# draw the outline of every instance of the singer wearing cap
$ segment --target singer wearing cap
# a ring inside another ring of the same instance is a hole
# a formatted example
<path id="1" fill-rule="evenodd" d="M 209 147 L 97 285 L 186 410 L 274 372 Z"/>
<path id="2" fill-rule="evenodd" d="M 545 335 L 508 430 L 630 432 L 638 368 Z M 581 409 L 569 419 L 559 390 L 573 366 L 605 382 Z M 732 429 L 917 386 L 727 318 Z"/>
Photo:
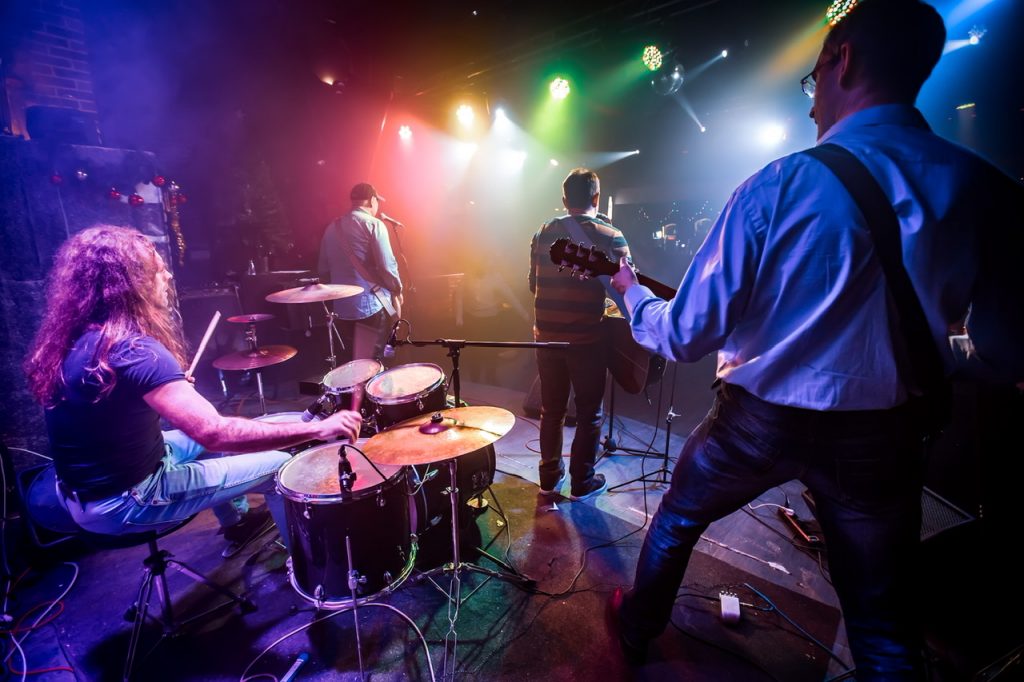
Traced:
<path id="1" fill-rule="evenodd" d="M 231 556 L 270 527 L 270 515 L 284 531 L 284 506 L 274 489 L 274 475 L 290 455 L 279 450 L 311 439 L 356 438 L 362 420 L 357 412 L 339 411 L 322 421 L 279 424 L 221 416 L 184 376 L 185 351 L 170 273 L 149 239 L 134 229 L 100 225 L 75 234 L 58 250 L 50 276 L 46 309 L 25 366 L 29 386 L 44 409 L 61 501 L 79 527 L 97 533 L 115 535 L 167 528 L 204 509 L 212 508 L 228 542 L 222 556 Z M 245 493 L 264 492 L 268 504 L 259 510 L 248 510 Z M 206 451 L 249 454 L 204 459 Z M 161 431 L 161 417 L 177 430 Z"/>
<path id="2" fill-rule="evenodd" d="M 363 287 L 363 294 L 334 301 L 334 311 L 341 321 L 339 328 L 345 348 L 341 358 L 346 361 L 365 358 L 382 359 L 389 326 L 401 315 L 402 283 L 386 225 L 379 219 L 383 198 L 370 183 L 358 183 L 350 191 L 351 210 L 328 225 L 322 238 L 319 261 L 319 271 L 322 279 L 334 284 L 349 284 Z"/>

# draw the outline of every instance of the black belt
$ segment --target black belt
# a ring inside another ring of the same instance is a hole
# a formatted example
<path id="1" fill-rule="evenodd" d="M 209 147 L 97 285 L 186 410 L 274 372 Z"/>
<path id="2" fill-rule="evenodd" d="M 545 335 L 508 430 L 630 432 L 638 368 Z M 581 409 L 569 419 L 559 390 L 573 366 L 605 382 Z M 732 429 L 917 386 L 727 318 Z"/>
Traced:
<path id="1" fill-rule="evenodd" d="M 125 491 L 122 490 L 106 491 L 102 489 L 87 490 L 77 490 L 73 489 L 58 478 L 57 485 L 59 490 L 64 497 L 75 500 L 81 504 L 103 500 L 119 495 Z"/>

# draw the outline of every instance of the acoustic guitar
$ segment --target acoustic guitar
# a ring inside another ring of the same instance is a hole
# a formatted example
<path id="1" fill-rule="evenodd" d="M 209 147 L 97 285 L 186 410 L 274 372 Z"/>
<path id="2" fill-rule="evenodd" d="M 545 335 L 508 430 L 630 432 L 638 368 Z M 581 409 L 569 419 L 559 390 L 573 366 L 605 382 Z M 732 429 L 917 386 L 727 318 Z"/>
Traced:
<path id="1" fill-rule="evenodd" d="M 609 370 L 616 383 L 628 393 L 638 394 L 661 379 L 666 365 L 665 359 L 646 350 L 634 340 L 627 320 L 619 313 L 613 313 L 602 318 L 610 343 Z M 595 247 L 574 243 L 567 238 L 561 238 L 554 242 L 549 252 L 552 261 L 560 270 L 571 266 L 570 275 L 583 279 L 600 275 L 613 276 L 619 269 L 619 265 L 611 261 L 606 254 Z M 651 289 L 654 294 L 668 301 L 675 296 L 676 290 L 646 276 L 638 273 L 639 282 Z"/>

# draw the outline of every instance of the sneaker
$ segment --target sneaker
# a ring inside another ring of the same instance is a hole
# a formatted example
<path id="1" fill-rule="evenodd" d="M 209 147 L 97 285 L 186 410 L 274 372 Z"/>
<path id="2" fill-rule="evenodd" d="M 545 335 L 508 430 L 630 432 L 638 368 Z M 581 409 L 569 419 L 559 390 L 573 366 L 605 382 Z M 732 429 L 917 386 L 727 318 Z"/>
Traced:
<path id="1" fill-rule="evenodd" d="M 613 639 L 617 640 L 627 663 L 633 666 L 640 665 L 646 661 L 648 650 L 648 641 L 627 635 L 624 624 L 621 619 L 621 611 L 624 594 L 622 587 L 615 589 L 606 605 L 605 618 L 606 627 Z"/>
<path id="2" fill-rule="evenodd" d="M 565 474 L 563 470 L 559 475 L 558 479 L 552 484 L 550 488 L 544 486 L 543 481 L 540 485 L 540 495 L 549 496 L 561 495 L 560 491 L 565 479 Z"/>
<path id="3" fill-rule="evenodd" d="M 570 499 L 574 501 L 584 500 L 598 495 L 604 492 L 607 488 L 607 483 L 604 475 L 599 473 L 593 476 L 588 482 L 578 488 L 573 485 Z"/>
<path id="4" fill-rule="evenodd" d="M 229 558 L 235 555 L 247 546 L 274 528 L 274 522 L 265 506 L 257 510 L 250 510 L 244 514 L 241 521 L 228 527 L 223 528 L 223 534 L 228 543 L 222 552 L 222 557 Z"/>

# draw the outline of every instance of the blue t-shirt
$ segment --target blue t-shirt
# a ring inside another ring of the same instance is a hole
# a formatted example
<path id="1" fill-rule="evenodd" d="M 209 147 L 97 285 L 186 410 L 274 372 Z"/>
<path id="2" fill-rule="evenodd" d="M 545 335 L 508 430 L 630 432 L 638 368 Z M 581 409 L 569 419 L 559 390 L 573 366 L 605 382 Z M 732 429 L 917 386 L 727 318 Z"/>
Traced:
<path id="1" fill-rule="evenodd" d="M 118 377 L 115 386 L 109 394 L 97 401 L 99 385 L 86 368 L 95 365 L 95 351 L 100 332 L 93 330 L 84 333 L 76 342 L 63 363 L 65 390 L 59 404 L 46 410 L 46 420 L 57 476 L 71 489 L 92 499 L 112 496 L 131 488 L 155 471 L 165 452 L 159 416 L 142 398 L 146 393 L 168 382 L 185 379 L 180 364 L 161 343 L 147 336 L 116 344 L 111 350 L 109 362 Z"/>

